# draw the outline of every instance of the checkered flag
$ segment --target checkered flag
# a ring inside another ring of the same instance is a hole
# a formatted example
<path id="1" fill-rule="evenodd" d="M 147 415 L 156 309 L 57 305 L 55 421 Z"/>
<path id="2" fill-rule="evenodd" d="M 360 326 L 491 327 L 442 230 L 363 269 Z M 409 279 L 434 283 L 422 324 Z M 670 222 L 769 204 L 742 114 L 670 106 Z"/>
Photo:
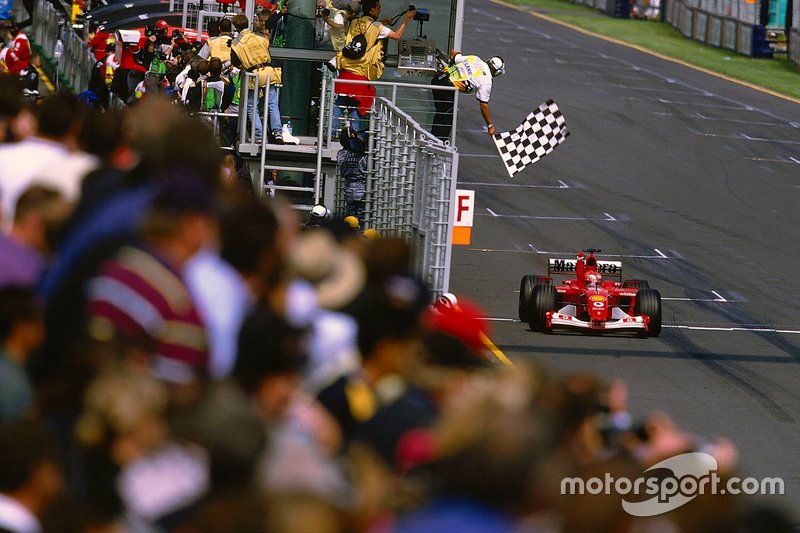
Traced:
<path id="1" fill-rule="evenodd" d="M 493 135 L 493 139 L 511 177 L 539 159 L 553 151 L 558 144 L 562 143 L 569 134 L 566 127 L 564 118 L 556 103 L 552 100 L 548 100 L 536 110 L 527 116 L 524 122 L 512 132 L 507 132 Z"/>

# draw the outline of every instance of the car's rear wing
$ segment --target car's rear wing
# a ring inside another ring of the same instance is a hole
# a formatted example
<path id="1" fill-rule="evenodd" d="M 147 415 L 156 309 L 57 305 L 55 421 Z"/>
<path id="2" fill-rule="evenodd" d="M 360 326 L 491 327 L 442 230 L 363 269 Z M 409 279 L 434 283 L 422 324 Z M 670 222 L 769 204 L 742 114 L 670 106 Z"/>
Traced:
<path id="1" fill-rule="evenodd" d="M 548 262 L 548 277 L 556 274 L 563 275 L 576 273 L 577 259 L 557 259 L 551 258 Z M 621 281 L 622 275 L 622 262 L 616 261 L 602 261 L 598 260 L 596 268 L 597 272 L 605 276 L 618 277 Z"/>

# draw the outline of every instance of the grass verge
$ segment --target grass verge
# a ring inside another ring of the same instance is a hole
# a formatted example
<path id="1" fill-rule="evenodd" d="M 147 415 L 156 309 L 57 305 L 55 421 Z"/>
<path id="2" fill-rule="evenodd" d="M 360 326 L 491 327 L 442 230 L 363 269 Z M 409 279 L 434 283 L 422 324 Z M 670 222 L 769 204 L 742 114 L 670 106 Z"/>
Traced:
<path id="1" fill-rule="evenodd" d="M 596 9 L 563 0 L 503 0 L 507 4 L 528 8 L 534 12 L 597 34 L 613 38 L 702 68 L 717 73 L 796 99 L 800 99 L 800 73 L 797 65 L 788 60 L 786 54 L 778 54 L 772 59 L 756 59 L 740 55 L 732 51 L 714 47 L 686 38 L 680 32 L 664 22 L 629 19 L 616 19 L 606 16 Z"/>

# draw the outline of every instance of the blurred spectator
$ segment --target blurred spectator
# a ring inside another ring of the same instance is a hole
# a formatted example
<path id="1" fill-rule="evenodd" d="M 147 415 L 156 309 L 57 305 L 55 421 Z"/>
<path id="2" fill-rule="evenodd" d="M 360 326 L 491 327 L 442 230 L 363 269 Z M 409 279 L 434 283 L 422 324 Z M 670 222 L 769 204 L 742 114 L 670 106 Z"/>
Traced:
<path id="1" fill-rule="evenodd" d="M 0 530 L 12 533 L 37 533 L 42 532 L 41 517 L 60 494 L 62 490 L 63 481 L 56 450 L 49 432 L 39 423 L 24 421 L 15 421 L 0 424 Z"/>
<path id="2" fill-rule="evenodd" d="M 208 349 L 205 331 L 198 312 L 182 278 L 185 264 L 208 240 L 212 226 L 213 199 L 209 190 L 197 178 L 176 176 L 162 185 L 142 221 L 141 230 L 143 247 L 122 247 L 113 258 L 102 266 L 99 275 L 90 282 L 88 289 L 90 312 L 89 334 L 95 341 L 106 342 L 116 340 L 123 341 L 123 346 L 145 355 L 154 374 L 166 382 L 184 385 L 193 383 L 207 375 Z"/>
<path id="3" fill-rule="evenodd" d="M 82 396 L 81 389 L 85 381 L 86 366 L 92 366 L 86 359 L 86 306 L 85 291 L 86 283 L 97 274 L 101 264 L 112 257 L 122 245 L 138 244 L 137 229 L 162 183 L 177 175 L 190 175 L 204 183 L 210 197 L 218 187 L 220 154 L 211 134 L 196 118 L 182 116 L 177 108 L 168 102 L 153 99 L 131 110 L 126 116 L 126 124 L 138 161 L 137 166 L 122 176 L 117 187 L 109 187 L 108 194 L 98 195 L 95 205 L 87 205 L 78 218 L 69 223 L 70 232 L 62 237 L 58 250 L 40 284 L 40 290 L 47 302 L 47 339 L 41 355 L 36 357 L 33 376 L 53 398 L 47 403 L 58 410 L 75 405 L 75 401 Z"/>
<path id="4" fill-rule="evenodd" d="M 234 367 L 236 356 L 237 336 L 245 317 L 254 307 L 258 299 L 265 294 L 265 281 L 273 276 L 279 265 L 280 257 L 276 249 L 278 222 L 271 208 L 261 200 L 248 196 L 245 200 L 230 207 L 220 218 L 219 251 L 206 247 L 189 260 L 186 269 L 186 283 L 196 302 L 207 331 L 210 344 L 210 357 L 209 370 L 212 378 L 221 379 L 228 376 Z"/>
<path id="5" fill-rule="evenodd" d="M 76 426 L 78 440 L 87 455 L 88 498 L 97 508 L 95 512 L 121 520 L 128 531 L 171 531 L 185 522 L 188 510 L 200 500 L 209 488 L 209 468 L 207 455 L 203 449 L 189 443 L 179 443 L 171 438 L 165 416 L 168 404 L 168 394 L 163 384 L 152 377 L 129 367 L 116 368 L 111 365 L 92 382 L 87 391 L 84 411 Z"/>
<path id="6" fill-rule="evenodd" d="M 435 438 L 437 457 L 429 466 L 428 475 L 434 476 L 433 491 L 419 508 L 401 515 L 393 531 L 399 532 L 448 531 L 481 531 L 508 532 L 517 531 L 516 523 L 521 512 L 527 508 L 532 489 L 542 476 L 555 448 L 552 420 L 535 409 L 536 381 L 522 369 L 505 369 L 497 376 L 483 376 L 462 392 L 458 402 L 451 405 L 436 428 Z"/>
<path id="7" fill-rule="evenodd" d="M 52 253 L 59 229 L 69 212 L 69 206 L 58 191 L 44 187 L 33 185 L 20 196 L 16 206 L 13 225 L 8 235 L 0 234 L 0 287 L 11 284 L 32 287 L 36 286 L 43 270 L 48 256 Z"/>
<path id="8" fill-rule="evenodd" d="M 33 183 L 40 173 L 51 167 L 57 167 L 65 158 L 69 152 L 77 147 L 77 140 L 84 114 L 83 106 L 73 97 L 67 93 L 57 93 L 46 98 L 38 108 L 38 121 L 37 134 L 18 143 L 0 146 L 0 210 L 2 214 L 2 227 L 5 232 L 9 231 L 13 221 L 16 203 L 22 193 Z"/>
<path id="9" fill-rule="evenodd" d="M 340 446 L 341 438 L 335 423 L 320 406 L 300 390 L 302 372 L 308 360 L 304 342 L 304 330 L 292 327 L 289 323 L 262 308 L 249 317 L 242 328 L 234 377 L 248 395 L 266 424 L 269 437 L 269 447 L 259 470 L 259 482 L 262 488 L 272 493 L 285 493 L 314 495 L 330 501 L 340 502 L 347 497 L 346 484 L 339 470 L 333 461 L 333 454 Z"/>
<path id="10" fill-rule="evenodd" d="M 0 147 L 4 143 L 10 141 L 11 120 L 17 116 L 23 107 L 22 94 L 22 87 L 19 79 L 6 74 L 0 74 Z"/>
<path id="11" fill-rule="evenodd" d="M 303 323 L 311 323 L 311 334 L 309 340 L 309 349 L 311 360 L 304 384 L 307 390 L 316 392 L 340 376 L 356 371 L 358 364 L 358 352 L 356 344 L 357 323 L 352 316 L 341 311 L 354 301 L 364 288 L 366 274 L 362 260 L 351 252 L 338 245 L 330 233 L 323 229 L 311 229 L 300 235 L 290 253 L 288 268 L 298 279 L 290 285 L 291 294 L 298 300 L 304 289 L 311 289 L 309 311 Z"/>
<path id="12" fill-rule="evenodd" d="M 428 300 L 424 290 L 414 279 L 394 277 L 388 279 L 380 291 L 374 291 L 359 302 L 355 312 L 359 325 L 357 340 L 361 359 L 361 367 L 356 371 L 338 378 L 318 393 L 317 398 L 336 420 L 341 428 L 346 444 L 357 438 L 361 429 L 376 413 L 381 406 L 391 404 L 402 395 L 406 387 L 405 379 L 419 349 L 420 337 L 419 321 L 421 312 Z"/>
<path id="13" fill-rule="evenodd" d="M 430 430 L 441 415 L 451 408 L 451 404 L 459 399 L 470 382 L 474 371 L 491 367 L 484 354 L 485 346 L 480 336 L 488 331 L 488 325 L 481 310 L 469 301 L 462 300 L 458 308 L 453 307 L 439 311 L 428 308 L 423 318 L 423 347 L 421 356 L 411 368 L 406 388 L 398 398 L 381 406 L 360 431 L 360 438 L 369 441 L 389 467 L 405 472 L 418 463 L 432 459 L 434 452 L 431 443 Z"/>
<path id="14" fill-rule="evenodd" d="M 14 420 L 33 413 L 33 389 L 24 367 L 30 355 L 41 343 L 44 336 L 43 307 L 33 291 L 27 288 L 9 286 L 0 289 L 0 421 Z"/>

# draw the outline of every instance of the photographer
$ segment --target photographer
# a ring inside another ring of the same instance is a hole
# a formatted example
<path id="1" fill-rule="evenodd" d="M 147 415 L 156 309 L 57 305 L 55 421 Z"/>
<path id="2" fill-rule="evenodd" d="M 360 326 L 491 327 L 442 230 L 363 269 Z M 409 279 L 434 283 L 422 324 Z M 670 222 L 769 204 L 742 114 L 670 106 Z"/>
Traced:
<path id="1" fill-rule="evenodd" d="M 346 45 L 337 55 L 336 59 L 340 79 L 344 80 L 373 81 L 380 78 L 383 72 L 383 48 L 378 41 L 385 39 L 401 40 L 409 21 L 417 14 L 414 6 L 410 5 L 403 15 L 401 25 L 394 31 L 390 26 L 392 19 L 378 20 L 381 9 L 380 0 L 364 0 L 362 4 L 363 15 L 352 21 L 348 30 Z M 342 110 L 347 104 L 347 96 L 354 98 L 358 101 L 358 106 L 351 112 L 351 126 L 358 131 L 360 122 L 371 109 L 375 96 L 375 87 L 371 85 L 346 83 L 337 83 L 336 87 L 337 97 L 333 110 L 333 133 L 338 132 Z M 359 36 L 365 43 L 365 48 L 358 57 L 348 57 L 347 50 L 349 44 Z"/>
<path id="2" fill-rule="evenodd" d="M 146 27 L 145 32 L 146 40 L 143 47 L 134 54 L 134 61 L 146 69 L 143 79 L 143 83 L 137 88 L 137 92 L 142 89 L 144 93 L 154 93 L 162 91 L 165 86 L 165 81 L 170 71 L 170 66 L 175 66 L 175 61 L 172 57 L 174 37 L 182 38 L 181 32 L 174 32 L 172 38 L 167 34 L 168 28 L 167 21 L 159 20 L 154 27 Z"/>
<path id="3" fill-rule="evenodd" d="M 317 25 L 322 24 L 323 30 L 317 29 L 317 36 L 327 34 L 327 38 L 317 39 L 317 44 L 329 42 L 334 50 L 338 53 L 345 45 L 350 22 L 358 15 L 361 6 L 359 0 L 338 0 L 332 1 L 318 0 L 318 4 L 316 13 L 317 19 Z M 324 31 L 327 26 L 329 29 Z"/>

